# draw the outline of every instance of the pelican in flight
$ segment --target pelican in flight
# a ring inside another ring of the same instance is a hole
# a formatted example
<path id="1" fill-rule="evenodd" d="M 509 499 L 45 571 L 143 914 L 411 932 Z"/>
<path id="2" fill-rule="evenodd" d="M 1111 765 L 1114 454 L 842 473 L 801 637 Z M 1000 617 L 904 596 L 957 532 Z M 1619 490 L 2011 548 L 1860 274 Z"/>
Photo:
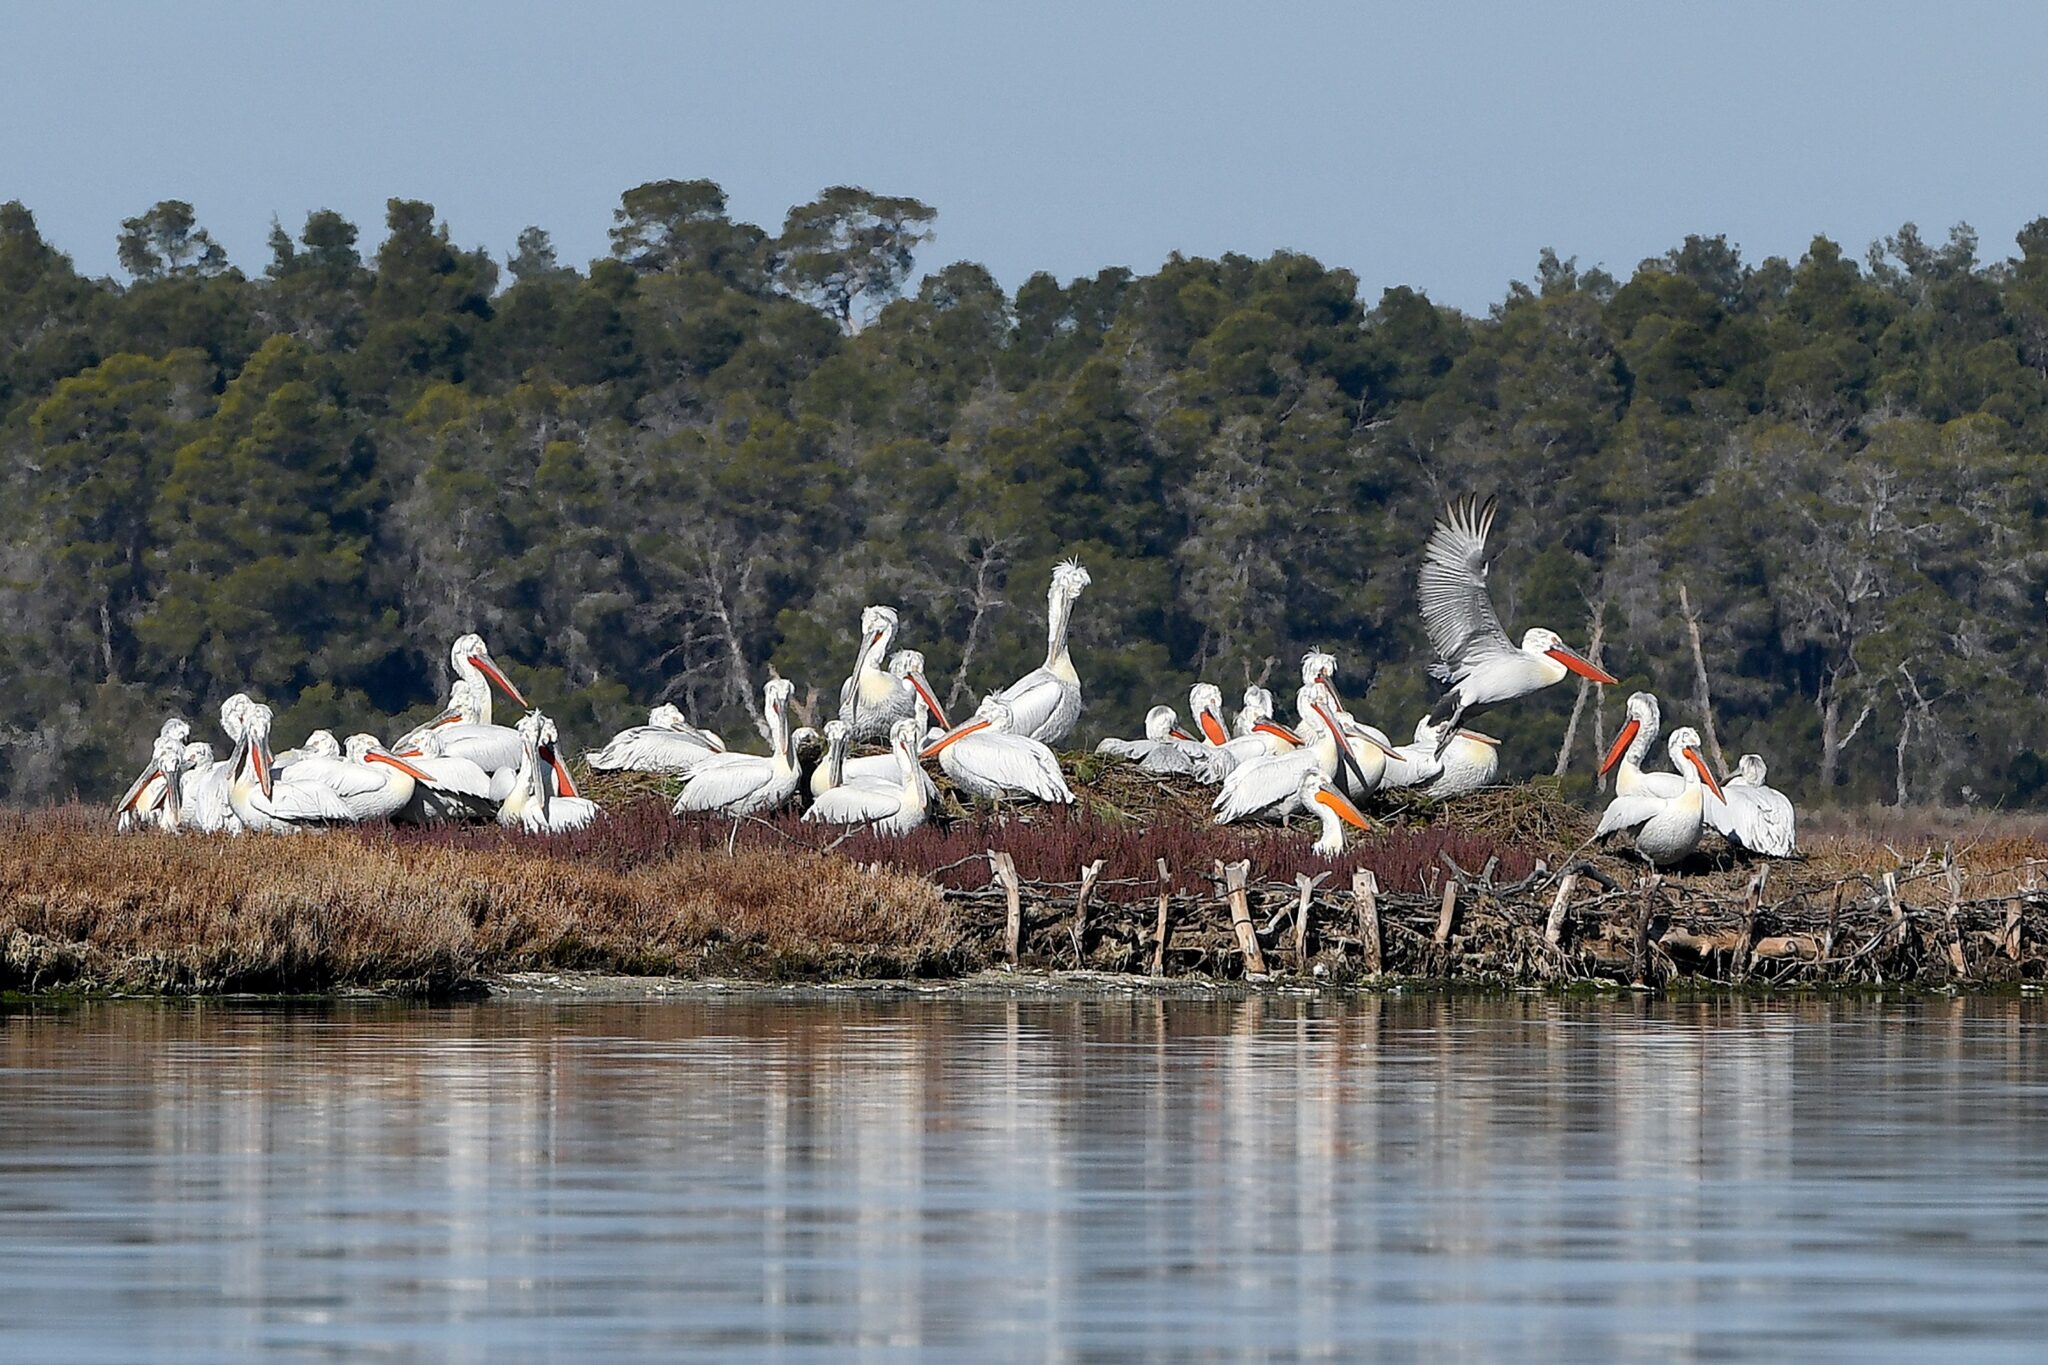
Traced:
<path id="1" fill-rule="evenodd" d="M 238 692 L 221 705 L 221 725 L 237 745 L 229 761 L 228 801 L 243 827 L 257 833 L 282 833 L 313 825 L 350 821 L 352 814 L 332 788 L 315 780 L 298 780 L 275 772 L 268 739 L 272 718 L 272 710 Z"/>
<path id="2" fill-rule="evenodd" d="M 522 742 L 522 755 L 513 791 L 505 798 L 498 811 L 498 823 L 533 833 L 554 833 L 581 830 L 592 823 L 600 811 L 594 802 L 580 796 L 558 752 L 558 735 L 554 722 L 539 711 L 531 711 L 514 727 Z"/>
<path id="3" fill-rule="evenodd" d="M 1527 630 L 1518 646 L 1511 641 L 1496 612 L 1487 587 L 1486 544 L 1497 508 L 1490 498 L 1481 506 L 1470 501 L 1452 506 L 1436 524 L 1425 547 L 1419 587 L 1424 622 L 1439 662 L 1430 667 L 1431 676 L 1451 686 L 1430 717 L 1441 724 L 1439 751 L 1450 744 L 1466 714 L 1525 696 L 1575 673 L 1604 685 L 1617 680 L 1566 646 L 1555 633 L 1539 627 Z"/>
<path id="4" fill-rule="evenodd" d="M 1350 771 L 1363 790 L 1373 785 L 1360 770 L 1345 741 L 1334 698 L 1326 683 L 1318 681 L 1302 688 L 1296 700 L 1303 719 L 1303 746 L 1288 752 L 1254 759 L 1231 770 L 1212 804 L 1218 824 L 1254 818 L 1283 819 L 1301 808 L 1300 794 L 1310 773 L 1334 780 L 1341 766 Z"/>
<path id="5" fill-rule="evenodd" d="M 688 724 L 679 708 L 672 704 L 662 704 L 650 709 L 647 725 L 623 729 L 587 760 L 591 769 L 598 771 L 628 771 L 677 775 L 685 775 L 705 756 L 726 751 L 722 739 L 714 733 Z"/>
<path id="6" fill-rule="evenodd" d="M 767 756 L 727 753 L 706 757 L 692 770 L 673 806 L 675 815 L 714 811 L 736 816 L 753 815 L 780 807 L 796 792 L 801 775 L 793 749 L 787 710 L 795 688 L 788 679 L 772 677 L 764 686 L 764 711 L 771 752 Z"/>
<path id="7" fill-rule="evenodd" d="M 1670 734 L 1666 748 L 1681 783 L 1677 795 L 1664 795 L 1648 790 L 1616 795 L 1603 813 L 1594 839 L 1633 830 L 1636 850 L 1655 867 L 1667 867 L 1679 863 L 1696 849 L 1703 827 L 1707 792 L 1720 799 L 1720 789 L 1699 752 L 1700 736 L 1691 727 L 1681 727 Z"/>
<path id="8" fill-rule="evenodd" d="M 877 833 L 899 836 L 925 823 L 933 793 L 931 780 L 920 764 L 916 755 L 925 730 L 914 717 L 898 720 L 890 730 L 892 778 L 866 774 L 846 780 L 820 795 L 801 818 L 805 821 L 845 825 L 867 825 Z"/>
<path id="9" fill-rule="evenodd" d="M 1766 784 L 1766 764 L 1760 755 L 1751 753 L 1740 756 L 1737 774 L 1722 783 L 1722 802 L 1708 805 L 1707 820 L 1722 836 L 1750 851 L 1770 857 L 1792 857 L 1796 851 L 1794 806 L 1784 794 Z"/>
<path id="10" fill-rule="evenodd" d="M 190 734 L 189 722 L 173 715 L 164 721 L 152 746 L 150 761 L 114 806 L 116 829 L 121 832 L 143 828 L 176 829 L 176 770 L 182 765 L 182 753 Z"/>
<path id="11" fill-rule="evenodd" d="M 922 758 L 935 758 L 954 785 L 972 798 L 999 801 L 1012 798 L 1027 798 L 1050 803 L 1072 803 L 1074 798 L 1049 747 L 1041 741 L 1018 731 L 1018 720 L 1009 702 L 1001 694 L 992 694 L 983 701 L 973 720 L 952 730 L 923 750 Z"/>
<path id="12" fill-rule="evenodd" d="M 1371 830 L 1371 824 L 1352 801 L 1330 780 L 1317 771 L 1311 770 L 1303 775 L 1297 796 L 1300 806 L 1316 816 L 1320 822 L 1320 834 L 1311 847 L 1314 853 L 1326 859 L 1334 859 L 1342 854 L 1344 843 L 1342 828 L 1347 823 L 1361 830 Z"/>
<path id="13" fill-rule="evenodd" d="M 1067 640 L 1073 605 L 1092 580 L 1077 560 L 1068 560 L 1054 566 L 1048 593 L 1048 644 L 1045 664 L 994 695 L 1008 704 L 1018 735 L 1050 745 L 1063 741 L 1072 730 L 1082 710 L 1082 688 L 1069 653 Z"/>
<path id="14" fill-rule="evenodd" d="M 1192 773 L 1194 769 L 1194 754 L 1204 746 L 1179 727 L 1175 711 L 1171 706 L 1157 705 L 1149 709 L 1146 718 L 1144 739 L 1105 738 L 1097 744 L 1097 753 L 1134 761 L 1145 771 L 1161 773 Z"/>

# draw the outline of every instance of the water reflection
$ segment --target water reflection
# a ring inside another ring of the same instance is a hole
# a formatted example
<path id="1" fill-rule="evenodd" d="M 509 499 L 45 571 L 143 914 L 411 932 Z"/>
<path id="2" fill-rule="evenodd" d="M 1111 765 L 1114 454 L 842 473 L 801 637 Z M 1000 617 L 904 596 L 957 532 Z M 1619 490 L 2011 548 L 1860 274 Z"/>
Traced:
<path id="1" fill-rule="evenodd" d="M 2035 1000 L 1684 1003 L 1436 1000 L 1028 1001 L 818 997 L 607 1004 L 286 1010 L 108 1005 L 0 1014 L 0 1332 L 10 1358 L 163 1357 L 383 1349 L 477 1358 L 493 1353 L 813 1356 L 845 1348 L 1199 1359 L 1252 1354 L 1777 1357 L 1812 1346 L 1885 1353 L 1921 1335 L 1986 1353 L 2031 1354 L 2048 1288 L 2048 1014 Z"/>

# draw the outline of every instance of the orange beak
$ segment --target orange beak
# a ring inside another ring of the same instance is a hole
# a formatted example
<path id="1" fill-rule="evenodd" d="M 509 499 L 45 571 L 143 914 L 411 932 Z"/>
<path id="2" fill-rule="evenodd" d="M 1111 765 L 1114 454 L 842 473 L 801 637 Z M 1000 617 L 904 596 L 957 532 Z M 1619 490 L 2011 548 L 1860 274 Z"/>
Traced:
<path id="1" fill-rule="evenodd" d="M 403 757 L 382 751 L 372 750 L 364 755 L 364 763 L 382 763 L 395 768 L 420 782 L 431 784 L 433 780 L 429 775 L 405 761 Z"/>
<path id="2" fill-rule="evenodd" d="M 1169 730 L 1169 738 L 1187 742 L 1194 742 L 1193 737 L 1184 731 L 1180 727 L 1176 726 Z"/>
<path id="3" fill-rule="evenodd" d="M 1282 739 L 1291 745 L 1300 747 L 1304 742 L 1295 731 L 1277 722 L 1271 721 L 1258 721 L 1252 728 L 1255 733 L 1264 733 L 1273 735 Z"/>
<path id="4" fill-rule="evenodd" d="M 1705 787 L 1718 799 L 1725 800 L 1721 788 L 1704 761 L 1695 749 L 1688 748 L 1683 751 L 1683 755 L 1697 770 Z"/>
<path id="5" fill-rule="evenodd" d="M 1567 647 L 1559 645 L 1546 651 L 1547 655 L 1564 666 L 1570 671 L 1600 684 L 1611 685 L 1616 683 L 1617 679 Z"/>
<path id="6" fill-rule="evenodd" d="M 1459 734 L 1466 739 L 1488 745 L 1497 747 L 1501 744 L 1501 739 L 1468 729 L 1460 729 Z"/>
<path id="7" fill-rule="evenodd" d="M 1632 718 L 1622 728 L 1599 769 L 1599 775 L 1603 776 L 1616 766 L 1640 732 L 1640 722 Z"/>
<path id="8" fill-rule="evenodd" d="M 576 787 L 570 774 L 553 745 L 547 745 L 545 755 L 556 776 L 560 796 L 573 797 L 578 795 Z"/>
<path id="9" fill-rule="evenodd" d="M 928 759 L 937 756 L 942 750 L 961 739 L 977 731 L 987 729 L 991 723 L 986 720 L 976 720 L 965 725 L 944 736 L 921 753 L 920 757 Z"/>
<path id="10" fill-rule="evenodd" d="M 952 728 L 938 701 L 921 676 L 913 674 L 908 679 L 917 695 L 939 725 L 943 728 Z"/>
<path id="11" fill-rule="evenodd" d="M 1325 789 L 1316 794 L 1315 799 L 1336 813 L 1341 820 L 1363 830 L 1370 831 L 1373 827 L 1367 819 L 1347 797 L 1336 791 Z"/>
<path id="12" fill-rule="evenodd" d="M 504 676 L 487 657 L 473 654 L 468 661 L 481 672 L 519 706 L 524 708 L 527 704 L 521 693 Z"/>
<path id="13" fill-rule="evenodd" d="M 462 718 L 459 713 L 449 713 L 431 722 L 429 728 L 436 728 L 460 722 Z"/>
<path id="14" fill-rule="evenodd" d="M 1227 742 L 1229 737 L 1220 720 L 1211 712 L 1205 710 L 1197 715 L 1196 721 L 1210 745 L 1221 746 Z"/>

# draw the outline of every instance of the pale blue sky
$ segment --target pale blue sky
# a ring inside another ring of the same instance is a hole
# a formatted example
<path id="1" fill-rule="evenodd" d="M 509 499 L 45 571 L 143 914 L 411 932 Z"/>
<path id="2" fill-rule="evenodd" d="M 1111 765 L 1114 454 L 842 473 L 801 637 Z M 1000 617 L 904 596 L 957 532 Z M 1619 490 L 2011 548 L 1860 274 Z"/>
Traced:
<path id="1" fill-rule="evenodd" d="M 1483 308 L 1547 246 L 1621 272 L 1693 232 L 1729 234 L 1751 259 L 1799 252 L 1817 231 L 1860 249 L 1910 219 L 1932 237 L 1962 219 L 1981 230 L 1987 256 L 2007 255 L 2016 228 L 2048 210 L 2048 6 L 1525 4 L 1223 6 L 1187 3 L 1032 5 L 289 4 L 61 5 L 0 0 L 0 194 L 28 202 L 47 235 L 92 273 L 112 272 L 118 221 L 165 197 L 186 198 L 239 265 L 260 271 L 272 213 L 295 230 L 312 207 L 336 207 L 377 240 L 388 195 L 432 200 L 460 242 L 506 254 L 524 224 L 547 227 L 567 261 L 600 255 L 619 191 L 648 178 L 709 176 L 729 189 L 735 214 L 775 230 L 789 206 L 836 182 L 919 196 L 939 208 L 939 237 L 920 265 L 979 259 L 1012 289 L 1037 268 L 1068 277 L 1118 263 L 1149 271 L 1172 249 L 1195 254 L 1296 248 L 1357 271 L 1368 299 L 1401 282 L 1462 308 Z"/>

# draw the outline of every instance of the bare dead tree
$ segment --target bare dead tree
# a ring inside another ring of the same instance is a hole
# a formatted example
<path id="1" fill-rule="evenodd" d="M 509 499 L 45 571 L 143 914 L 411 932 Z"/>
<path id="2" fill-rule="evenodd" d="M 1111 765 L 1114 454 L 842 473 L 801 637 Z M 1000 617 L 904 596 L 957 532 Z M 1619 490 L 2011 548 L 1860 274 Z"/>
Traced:
<path id="1" fill-rule="evenodd" d="M 1702 639 L 1697 616 L 1690 604 L 1688 585 L 1681 581 L 1679 591 L 1682 617 L 1688 632 L 1694 669 L 1694 695 L 1695 709 L 1702 722 L 1710 756 L 1716 769 L 1726 773 L 1728 767 L 1719 742 L 1714 720 L 1710 687 L 1703 655 Z"/>
<path id="2" fill-rule="evenodd" d="M 1007 553 L 1013 542 L 1007 537 L 985 543 L 977 553 L 974 565 L 975 581 L 971 602 L 972 614 L 959 662 L 955 670 L 946 700 L 948 707 L 957 706 L 971 694 L 967 681 L 969 670 L 983 641 L 985 625 L 990 614 L 1009 605 L 1001 593 L 1000 581 L 1007 566 Z"/>
<path id="3" fill-rule="evenodd" d="M 1594 684 L 1590 679 L 1581 677 L 1554 769 L 1555 777 L 1566 776 L 1580 721 Z M 1587 656 L 1596 666 L 1600 665 L 1604 644 L 1604 620 L 1606 601 L 1605 596 L 1589 603 L 1590 627 Z M 1596 749 L 1601 739 L 1596 730 Z"/>

